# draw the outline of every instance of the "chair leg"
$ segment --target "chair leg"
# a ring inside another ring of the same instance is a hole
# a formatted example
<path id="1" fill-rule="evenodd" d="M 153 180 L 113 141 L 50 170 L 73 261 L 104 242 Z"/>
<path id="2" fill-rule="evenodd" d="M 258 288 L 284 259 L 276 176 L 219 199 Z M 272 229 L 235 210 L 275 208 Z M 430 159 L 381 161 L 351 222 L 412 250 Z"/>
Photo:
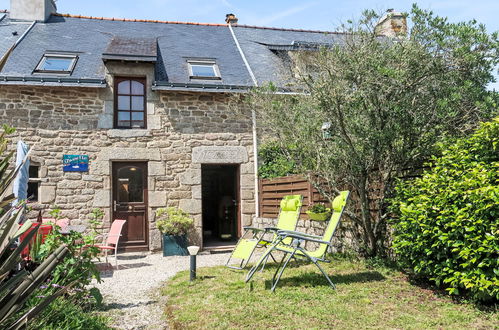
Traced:
<path id="1" fill-rule="evenodd" d="M 279 262 L 275 272 L 272 278 L 272 283 L 274 283 L 276 277 L 287 255 L 287 253 L 284 253 L 282 258 Z"/>
<path id="2" fill-rule="evenodd" d="M 115 261 L 116 269 L 118 269 L 118 265 L 117 252 L 117 245 L 115 248 Z"/>
<path id="3" fill-rule="evenodd" d="M 331 280 L 327 274 L 323 269 L 318 263 L 317 261 L 314 261 L 314 263 L 319 269 L 326 278 L 328 281 L 330 285 L 333 289 L 336 289 L 335 285 Z"/>
<path id="4" fill-rule="evenodd" d="M 273 258 L 276 263 L 278 261 L 275 261 L 275 259 L 272 255 L 271 253 L 263 260 L 262 267 L 261 266 L 260 271 L 261 273 L 264 269 L 264 267 L 265 267 L 268 260 L 269 256 L 272 257 L 272 260 Z"/>
<path id="5" fill-rule="evenodd" d="M 332 288 L 336 290 L 336 286 L 335 285 L 327 274 L 317 261 L 315 258 L 313 258 L 306 253 L 306 252 L 302 250 L 302 253 L 313 263 L 317 266 L 323 275 L 327 280 Z"/>
<path id="6" fill-rule="evenodd" d="M 254 274 L 258 269 L 263 262 L 267 259 L 272 249 L 273 248 L 269 248 L 260 258 L 250 270 L 247 275 L 245 281 L 246 283 L 250 281 Z"/>
<path id="7" fill-rule="evenodd" d="M 278 276 L 273 283 L 271 290 L 272 291 L 274 292 L 277 285 L 283 273 L 289 262 L 294 256 L 296 252 L 296 250 L 294 250 L 291 254 L 286 260 L 283 266 L 282 267 L 281 271 L 280 271 Z"/>

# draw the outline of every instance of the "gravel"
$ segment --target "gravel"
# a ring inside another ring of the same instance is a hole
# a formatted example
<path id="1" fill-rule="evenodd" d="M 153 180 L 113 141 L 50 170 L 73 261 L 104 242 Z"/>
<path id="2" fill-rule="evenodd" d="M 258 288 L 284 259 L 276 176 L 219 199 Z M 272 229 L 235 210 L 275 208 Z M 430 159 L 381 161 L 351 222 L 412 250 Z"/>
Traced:
<path id="1" fill-rule="evenodd" d="M 164 298 L 159 294 L 159 290 L 165 281 L 180 271 L 189 269 L 189 256 L 181 256 L 164 257 L 160 254 L 142 253 L 127 253 L 119 255 L 118 260 L 119 269 L 113 271 L 109 269 L 103 272 L 102 282 L 94 285 L 101 291 L 104 298 L 103 314 L 110 317 L 112 321 L 110 325 L 119 329 L 168 329 L 166 321 L 163 317 Z M 197 255 L 197 267 L 207 267 L 225 264 L 229 255 L 225 253 L 215 254 Z M 114 266 L 114 258 L 109 256 L 109 260 Z"/>

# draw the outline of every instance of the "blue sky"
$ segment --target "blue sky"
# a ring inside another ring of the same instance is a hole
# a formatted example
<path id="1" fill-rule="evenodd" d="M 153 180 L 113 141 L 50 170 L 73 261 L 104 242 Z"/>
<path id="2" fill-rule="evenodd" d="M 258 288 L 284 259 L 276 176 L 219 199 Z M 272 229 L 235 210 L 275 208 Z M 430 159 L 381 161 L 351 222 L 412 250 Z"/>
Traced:
<path id="1" fill-rule="evenodd" d="M 389 8 L 404 11 L 409 11 L 414 1 L 348 0 L 251 0 L 123 0 L 57 0 L 58 12 L 63 13 L 122 18 L 130 18 L 217 23 L 223 23 L 227 13 L 233 13 L 237 15 L 241 24 L 324 30 L 332 30 L 342 22 L 352 18 L 358 18 L 364 9 L 374 9 L 381 12 Z M 421 8 L 430 9 L 440 16 L 446 16 L 453 22 L 475 19 L 484 24 L 490 32 L 499 30 L 499 0 L 422 0 L 417 2 Z M 0 9 L 8 9 L 10 5 L 10 0 L 0 0 Z M 499 89 L 499 84 L 495 84 L 494 88 Z"/>
<path id="2" fill-rule="evenodd" d="M 126 18 L 132 18 L 219 23 L 224 23 L 225 14 L 232 12 L 239 16 L 241 24 L 326 30 L 331 30 L 341 22 L 351 18 L 359 17 L 362 10 L 367 8 L 382 11 L 391 8 L 404 11 L 408 11 L 414 1 L 344 0 L 277 0 L 271 1 L 251 0 L 128 0 L 57 0 L 58 12 L 65 13 L 98 16 Z M 432 10 L 441 16 L 447 16 L 452 21 L 470 20 L 474 18 L 485 24 L 490 31 L 499 30 L 499 0 L 428 0 L 426 1 L 417 1 L 420 7 Z M 0 0 L 0 9 L 8 9 L 10 5 L 10 0 Z"/>

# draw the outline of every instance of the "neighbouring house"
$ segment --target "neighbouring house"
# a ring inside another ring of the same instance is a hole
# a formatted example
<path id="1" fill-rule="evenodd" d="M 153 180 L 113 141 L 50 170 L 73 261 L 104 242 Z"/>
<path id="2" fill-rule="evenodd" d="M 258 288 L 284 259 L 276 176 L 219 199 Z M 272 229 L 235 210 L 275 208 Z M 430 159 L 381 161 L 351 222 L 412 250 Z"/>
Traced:
<path id="1" fill-rule="evenodd" d="M 195 219 L 196 229 L 190 239 L 205 248 L 224 244 L 222 240 L 234 241 L 240 234 L 244 225 L 251 225 L 258 207 L 255 152 L 257 140 L 255 122 L 231 111 L 228 105 L 231 96 L 273 80 L 285 92 L 291 80 L 293 67 L 293 52 L 317 49 L 320 45 L 341 42 L 342 34 L 327 32 L 284 29 L 240 25 L 234 15 L 228 14 L 224 24 L 191 23 L 88 17 L 57 13 L 53 0 L 11 0 L 11 11 L 0 11 L 0 122 L 17 128 L 16 139 L 22 139 L 32 147 L 29 192 L 33 217 L 41 210 L 45 214 L 56 204 L 73 224 L 85 224 L 92 209 L 98 207 L 105 211 L 107 228 L 114 219 L 127 219 L 122 244 L 127 250 L 158 250 L 161 246 L 161 236 L 155 226 L 155 210 L 160 207 L 177 206 L 190 213 Z"/>

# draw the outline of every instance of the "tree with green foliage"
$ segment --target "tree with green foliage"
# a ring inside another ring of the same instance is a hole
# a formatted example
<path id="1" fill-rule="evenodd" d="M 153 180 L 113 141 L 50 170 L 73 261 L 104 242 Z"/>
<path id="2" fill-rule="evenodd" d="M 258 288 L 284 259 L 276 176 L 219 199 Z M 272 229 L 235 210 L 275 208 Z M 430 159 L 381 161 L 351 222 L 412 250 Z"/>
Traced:
<path id="1" fill-rule="evenodd" d="M 260 145 L 258 149 L 258 155 L 259 163 L 258 176 L 265 179 L 285 176 L 293 174 L 297 174 L 295 165 L 293 161 L 289 159 L 288 154 L 293 148 L 289 146 L 283 147 L 278 142 L 270 141 Z"/>
<path id="2" fill-rule="evenodd" d="M 296 88 L 305 91 L 294 95 L 284 95 L 273 85 L 251 91 L 245 100 L 256 113 L 259 126 L 283 147 L 291 144 L 296 147 L 287 156 L 325 196 L 332 197 L 341 188 L 353 189 L 359 212 L 346 212 L 355 225 L 359 245 L 366 255 L 381 255 L 385 246 L 387 210 L 385 202 L 391 191 L 394 179 L 421 166 L 435 151 L 433 145 L 442 138 L 460 136 L 471 131 L 480 121 L 492 118 L 499 100 L 497 93 L 487 90 L 486 86 L 494 80 L 493 71 L 498 62 L 499 39 L 497 33 L 488 34 L 484 26 L 476 22 L 450 23 L 445 19 L 414 6 L 409 16 L 414 25 L 407 36 L 392 39 L 376 36 L 374 29 L 379 16 L 368 10 L 359 22 L 344 25 L 340 44 L 332 44 L 317 51 L 306 51 L 291 54 L 310 71 L 299 72 Z M 330 138 L 323 139 L 321 128 L 324 122 L 331 123 Z M 375 195 L 370 192 L 373 188 L 377 190 Z"/>
<path id="3" fill-rule="evenodd" d="M 402 264 L 417 274 L 427 277 L 440 286 L 444 286 L 450 294 L 469 293 L 476 299 L 499 299 L 499 116 L 494 121 L 482 124 L 475 134 L 449 145 L 440 145 L 442 155 L 434 158 L 422 176 L 410 181 L 402 182 L 396 187 L 397 194 L 393 201 L 394 211 L 400 216 L 393 221 L 394 233 L 393 246 Z"/>

